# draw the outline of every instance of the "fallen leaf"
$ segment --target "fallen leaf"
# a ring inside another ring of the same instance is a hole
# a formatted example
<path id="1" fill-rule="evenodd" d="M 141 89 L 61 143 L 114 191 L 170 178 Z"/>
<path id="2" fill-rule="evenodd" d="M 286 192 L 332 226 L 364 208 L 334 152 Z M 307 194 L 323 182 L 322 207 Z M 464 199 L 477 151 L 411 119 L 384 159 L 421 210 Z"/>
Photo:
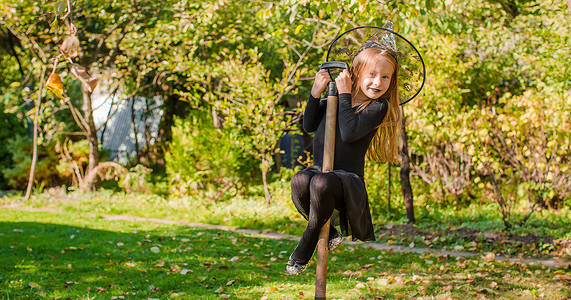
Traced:
<path id="1" fill-rule="evenodd" d="M 221 293 L 225 290 L 224 289 L 222 286 L 220 287 L 216 290 L 215 289 L 215 293 Z"/>
<path id="2" fill-rule="evenodd" d="M 154 246 L 150 248 L 150 251 L 154 253 L 160 253 L 160 251 L 159 247 Z"/>
<path id="3" fill-rule="evenodd" d="M 157 267 L 164 267 L 165 263 L 164 261 L 159 261 L 158 263 L 153 266 Z"/>
<path id="4" fill-rule="evenodd" d="M 496 294 L 496 292 L 488 288 L 482 288 L 478 291 L 481 293 L 485 293 L 483 292 L 491 294 Z"/>
<path id="5" fill-rule="evenodd" d="M 237 281 L 235 280 L 230 280 L 232 281 L 228 281 L 226 284 L 226 286 L 229 286 L 235 283 Z"/>
<path id="6" fill-rule="evenodd" d="M 223 298 L 230 298 L 230 295 L 226 294 L 220 294 L 220 297 Z"/>
<path id="7" fill-rule="evenodd" d="M 181 275 L 185 275 L 189 273 L 191 273 L 194 271 L 187 269 L 182 269 L 180 273 Z"/>
<path id="8" fill-rule="evenodd" d="M 181 270 L 181 268 L 177 265 L 176 264 L 170 267 L 170 268 L 172 272 L 177 272 Z"/>
<path id="9" fill-rule="evenodd" d="M 366 288 L 366 285 L 362 283 L 358 283 L 356 286 L 357 289 L 361 289 Z"/>
<path id="10" fill-rule="evenodd" d="M 233 262 L 237 262 L 239 259 L 239 257 L 235 256 L 233 257 L 232 257 L 230 261 Z"/>
<path id="11" fill-rule="evenodd" d="M 40 289 L 38 288 L 40 288 L 39 284 L 38 284 L 34 282 L 30 282 L 28 285 L 32 288 Z"/>
<path id="12" fill-rule="evenodd" d="M 484 261 L 486 262 L 490 262 L 495 260 L 495 255 L 492 251 L 491 253 L 489 253 L 485 256 Z"/>

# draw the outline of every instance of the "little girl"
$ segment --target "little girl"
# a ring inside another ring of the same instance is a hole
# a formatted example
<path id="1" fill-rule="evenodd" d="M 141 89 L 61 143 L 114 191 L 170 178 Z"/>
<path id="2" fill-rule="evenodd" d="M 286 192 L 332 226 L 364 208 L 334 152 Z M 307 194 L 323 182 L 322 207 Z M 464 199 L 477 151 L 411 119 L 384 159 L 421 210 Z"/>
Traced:
<path id="1" fill-rule="evenodd" d="M 372 45 L 356 54 L 351 67 L 351 72 L 344 70 L 335 80 L 339 95 L 338 100 L 338 112 L 335 142 L 334 170 L 328 173 L 321 173 L 323 158 L 326 102 L 319 99 L 331 79 L 326 69 L 317 72 L 303 118 L 303 127 L 308 132 L 316 132 L 314 138 L 314 164 L 308 168 L 295 174 L 291 181 L 292 199 L 297 210 L 309 221 L 298 245 L 291 255 L 285 269 L 288 273 L 296 275 L 305 270 L 316 248 L 320 229 L 332 215 L 335 208 L 340 212 L 340 226 L 345 235 L 351 234 L 353 238 L 365 241 L 375 239 L 364 179 L 365 155 L 374 160 L 396 162 L 398 154 L 398 130 L 400 121 L 397 62 L 392 52 L 382 45 Z M 342 242 L 343 236 L 331 225 L 328 245 L 330 250 L 334 249 Z"/>

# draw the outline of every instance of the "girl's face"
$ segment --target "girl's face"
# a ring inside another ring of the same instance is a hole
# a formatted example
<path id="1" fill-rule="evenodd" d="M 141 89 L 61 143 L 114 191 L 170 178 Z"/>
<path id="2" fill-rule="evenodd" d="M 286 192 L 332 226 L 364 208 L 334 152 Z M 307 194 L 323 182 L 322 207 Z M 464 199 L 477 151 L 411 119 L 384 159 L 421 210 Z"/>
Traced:
<path id="1" fill-rule="evenodd" d="M 377 99 L 388 91 L 394 71 L 393 65 L 385 58 L 381 58 L 374 63 L 364 67 L 359 77 L 359 83 L 358 81 L 359 91 L 356 98 L 364 99 L 365 96 L 369 99 Z"/>

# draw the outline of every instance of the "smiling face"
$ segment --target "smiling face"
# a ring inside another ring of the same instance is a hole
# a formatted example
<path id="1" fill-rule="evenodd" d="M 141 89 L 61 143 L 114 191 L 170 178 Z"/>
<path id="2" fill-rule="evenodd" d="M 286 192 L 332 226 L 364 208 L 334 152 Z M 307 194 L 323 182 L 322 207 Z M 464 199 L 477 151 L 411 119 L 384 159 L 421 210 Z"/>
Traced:
<path id="1" fill-rule="evenodd" d="M 397 64 L 396 60 L 387 51 L 377 48 L 369 48 L 364 50 L 358 55 L 354 59 L 352 67 L 352 76 L 353 88 L 352 97 L 353 107 L 381 97 L 386 96 L 395 92 L 395 88 L 391 84 L 396 85 L 394 82 L 396 78 L 396 72 L 395 68 Z"/>
<path id="2" fill-rule="evenodd" d="M 383 57 L 382 58 L 369 65 L 364 67 L 359 76 L 359 93 L 356 95 L 359 100 L 377 99 L 386 93 L 390 86 L 393 73 L 394 73 L 394 67 L 388 60 Z M 365 97 L 369 99 L 364 99 Z"/>

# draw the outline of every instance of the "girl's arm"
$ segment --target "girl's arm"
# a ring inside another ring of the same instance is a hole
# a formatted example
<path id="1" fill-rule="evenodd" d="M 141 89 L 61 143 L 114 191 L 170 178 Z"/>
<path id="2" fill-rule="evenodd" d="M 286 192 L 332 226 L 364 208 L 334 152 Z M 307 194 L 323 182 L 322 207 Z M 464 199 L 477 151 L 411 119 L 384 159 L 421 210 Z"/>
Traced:
<path id="1" fill-rule="evenodd" d="M 303 120 L 303 127 L 306 132 L 310 133 L 316 131 L 320 123 L 322 117 L 326 108 L 326 102 L 314 97 L 310 94 L 305 110 Z"/>
<path id="2" fill-rule="evenodd" d="M 381 124 L 387 113 L 388 109 L 388 102 L 384 99 L 371 102 L 368 106 L 359 113 L 355 114 L 351 102 L 351 94 L 347 93 L 339 94 L 339 119 L 338 121 L 340 130 L 340 134 L 343 142 L 350 143 L 357 141 L 365 136 Z"/>
<path id="3" fill-rule="evenodd" d="M 316 131 L 322 118 L 323 110 L 325 107 L 325 103 L 320 103 L 319 98 L 327 86 L 330 80 L 327 70 L 321 70 L 316 73 L 314 83 L 311 90 L 309 99 L 304 113 L 303 125 L 305 132 L 312 132 Z"/>

